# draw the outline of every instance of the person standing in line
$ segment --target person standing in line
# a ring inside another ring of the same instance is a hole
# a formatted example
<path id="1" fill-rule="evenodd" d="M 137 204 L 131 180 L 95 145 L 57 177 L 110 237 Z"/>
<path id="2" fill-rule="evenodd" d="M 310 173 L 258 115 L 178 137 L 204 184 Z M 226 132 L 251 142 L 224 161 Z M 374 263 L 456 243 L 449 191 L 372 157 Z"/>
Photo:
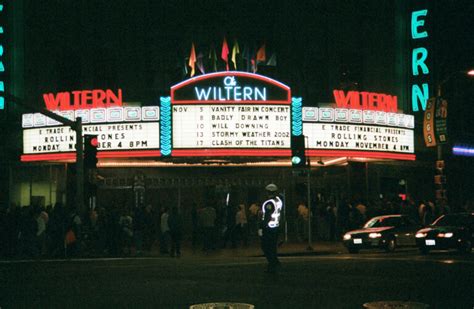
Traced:
<path id="1" fill-rule="evenodd" d="M 303 201 L 298 204 L 297 209 L 298 214 L 297 223 L 297 236 L 299 241 L 307 241 L 308 237 L 309 221 L 309 210 L 305 203 Z"/>
<path id="2" fill-rule="evenodd" d="M 207 251 L 211 250 L 215 248 L 215 244 L 213 242 L 214 237 L 213 237 L 215 230 L 215 222 L 217 217 L 215 208 L 207 204 L 200 212 L 200 221 L 202 225 L 203 235 L 203 251 Z"/>
<path id="3" fill-rule="evenodd" d="M 169 231 L 171 238 L 171 246 L 170 257 L 180 257 L 181 253 L 180 249 L 182 233 L 182 220 L 177 207 L 175 205 L 171 210 L 168 220 Z"/>
<path id="4" fill-rule="evenodd" d="M 252 242 L 256 239 L 259 226 L 259 217 L 260 207 L 256 204 L 258 203 L 252 202 L 248 210 L 248 214 L 249 214 L 248 218 L 248 222 L 249 230 L 248 232 L 250 237 L 250 241 Z"/>
<path id="5" fill-rule="evenodd" d="M 192 245 L 193 251 L 196 247 L 198 242 L 199 232 L 199 225 L 198 212 L 198 208 L 196 203 L 193 203 L 192 206 L 191 213 L 192 233 Z"/>
<path id="6" fill-rule="evenodd" d="M 276 273 L 277 269 L 280 265 L 277 254 L 278 232 L 281 217 L 281 213 L 284 206 L 281 198 L 277 194 L 278 187 L 274 184 L 270 184 L 265 187 L 268 195 L 268 199 L 262 203 L 262 218 L 260 228 L 258 233 L 261 238 L 261 242 L 262 250 L 268 262 L 268 266 L 266 272 L 271 273 Z"/>
<path id="7" fill-rule="evenodd" d="M 169 216 L 167 207 L 162 208 L 162 213 L 160 219 L 161 240 L 160 243 L 160 253 L 165 254 L 169 253 L 169 241 L 168 243 L 170 228 L 169 230 L 168 220 Z"/>
<path id="8" fill-rule="evenodd" d="M 247 222 L 248 224 L 247 218 L 246 209 L 244 204 L 240 204 L 237 212 L 235 218 L 236 223 L 235 228 L 235 234 L 236 242 L 242 243 L 245 248 L 248 244 L 247 239 Z"/>

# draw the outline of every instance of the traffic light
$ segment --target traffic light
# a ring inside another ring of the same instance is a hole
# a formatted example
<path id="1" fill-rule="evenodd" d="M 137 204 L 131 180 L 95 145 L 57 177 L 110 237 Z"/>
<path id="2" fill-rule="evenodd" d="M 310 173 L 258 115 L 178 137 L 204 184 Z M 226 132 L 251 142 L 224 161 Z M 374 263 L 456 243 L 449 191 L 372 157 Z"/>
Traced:
<path id="1" fill-rule="evenodd" d="M 88 169 L 91 169 L 96 168 L 97 162 L 98 162 L 97 158 L 98 136 L 96 135 L 84 135 L 84 167 Z"/>
<path id="2" fill-rule="evenodd" d="M 295 167 L 304 167 L 306 166 L 305 145 L 305 137 L 304 135 L 301 135 L 297 136 L 292 136 L 291 141 L 292 156 L 291 158 L 292 166 Z"/>

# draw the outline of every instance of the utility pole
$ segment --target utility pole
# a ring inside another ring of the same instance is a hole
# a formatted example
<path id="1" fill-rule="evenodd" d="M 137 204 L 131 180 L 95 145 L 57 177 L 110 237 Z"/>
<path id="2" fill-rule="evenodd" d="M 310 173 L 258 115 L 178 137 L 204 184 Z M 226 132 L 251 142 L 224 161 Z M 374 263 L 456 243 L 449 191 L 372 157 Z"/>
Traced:
<path id="1" fill-rule="evenodd" d="M 310 174 L 311 170 L 309 156 L 307 159 L 307 203 L 309 216 L 308 217 L 308 245 L 307 250 L 309 251 L 313 251 L 312 242 L 312 223 L 311 216 L 312 218 L 311 203 L 311 191 L 310 178 Z"/>
<path id="2" fill-rule="evenodd" d="M 84 208 L 84 175 L 83 152 L 82 129 L 82 119 L 79 117 L 76 118 L 76 121 L 72 121 L 48 110 L 34 105 L 29 103 L 22 99 L 7 93 L 5 93 L 5 98 L 10 101 L 28 110 L 40 113 L 63 124 L 68 126 L 76 132 L 76 211 L 81 212 Z"/>
<path id="3" fill-rule="evenodd" d="M 312 224 L 311 197 L 311 181 L 310 177 L 311 171 L 311 166 L 310 157 L 308 156 L 304 156 L 306 157 L 307 177 L 307 196 L 308 218 L 308 245 L 307 250 L 309 251 L 313 251 L 312 242 Z M 308 138 L 309 137 L 305 136 L 305 152 L 309 145 Z"/>

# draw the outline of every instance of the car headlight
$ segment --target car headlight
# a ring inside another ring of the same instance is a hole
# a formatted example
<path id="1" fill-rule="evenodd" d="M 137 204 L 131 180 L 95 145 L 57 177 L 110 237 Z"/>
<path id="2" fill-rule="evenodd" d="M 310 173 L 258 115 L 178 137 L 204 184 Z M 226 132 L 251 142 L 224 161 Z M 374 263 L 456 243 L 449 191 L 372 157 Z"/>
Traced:
<path id="1" fill-rule="evenodd" d="M 416 233 L 415 237 L 418 238 L 423 238 L 427 236 L 427 233 L 426 233 L 418 232 L 420 233 Z"/>
<path id="2" fill-rule="evenodd" d="M 380 233 L 370 233 L 369 236 L 369 238 L 378 238 L 382 237 L 382 234 Z"/>
<path id="3" fill-rule="evenodd" d="M 343 237 L 344 240 L 348 240 L 351 239 L 351 235 L 349 234 L 345 234 Z"/>
<path id="4" fill-rule="evenodd" d="M 453 234 L 452 232 L 447 232 L 449 233 L 439 233 L 437 236 L 441 238 L 450 238 L 454 235 Z"/>

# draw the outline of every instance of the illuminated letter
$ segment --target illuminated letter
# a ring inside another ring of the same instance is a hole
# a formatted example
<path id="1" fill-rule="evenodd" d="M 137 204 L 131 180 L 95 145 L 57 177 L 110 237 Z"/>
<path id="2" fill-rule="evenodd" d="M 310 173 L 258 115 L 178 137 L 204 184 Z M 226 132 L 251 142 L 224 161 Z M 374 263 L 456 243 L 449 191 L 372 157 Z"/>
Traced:
<path id="1" fill-rule="evenodd" d="M 411 30 L 412 38 L 415 39 L 423 38 L 428 37 L 428 33 L 426 31 L 420 32 L 418 32 L 418 27 L 419 27 L 423 26 L 425 22 L 424 19 L 417 19 L 421 16 L 427 16 L 428 10 L 420 10 L 422 11 L 418 11 L 412 12 L 411 26 Z"/>
<path id="2" fill-rule="evenodd" d="M 354 92 L 353 91 L 349 91 L 347 94 L 347 96 L 345 96 L 343 91 L 341 90 L 333 90 L 334 100 L 335 98 L 336 106 L 339 108 L 348 108 L 351 104 L 348 103 L 351 101 L 353 101 L 354 96 Z"/>
<path id="3" fill-rule="evenodd" d="M 360 104 L 364 110 L 367 109 L 371 109 L 368 106 L 368 100 L 369 92 L 360 92 L 360 96 L 362 100 L 361 100 L 362 102 Z M 360 107 L 361 106 L 357 106 L 357 107 L 353 105 L 354 107 L 359 109 Z"/>
<path id="4" fill-rule="evenodd" d="M 263 88 L 263 91 L 260 91 L 256 86 L 255 89 L 255 100 L 258 100 L 260 96 L 261 100 L 266 100 L 266 88 Z"/>
<path id="5" fill-rule="evenodd" d="M 62 93 L 60 93 L 56 94 L 56 97 L 51 93 L 47 94 L 43 94 L 43 98 L 47 109 L 50 110 L 54 110 L 58 109 L 59 106 L 61 101 L 62 96 L 63 98 Z M 63 104 L 60 105 L 63 106 Z"/>
<path id="6" fill-rule="evenodd" d="M 397 96 L 385 95 L 381 98 L 383 99 L 383 104 L 385 107 L 385 111 L 390 112 L 396 113 L 398 109 L 397 102 Z"/>
<path id="7" fill-rule="evenodd" d="M 117 95 L 116 97 L 112 90 L 106 90 L 106 96 L 107 100 L 106 103 L 108 106 L 113 105 L 118 106 L 122 106 L 122 91 L 123 90 L 119 89 L 117 91 Z"/>
<path id="8" fill-rule="evenodd" d="M 251 96 L 252 92 L 252 89 L 249 87 L 244 87 L 243 90 L 243 100 L 252 100 Z"/>
<path id="9" fill-rule="evenodd" d="M 92 91 L 90 90 L 83 90 L 82 92 L 81 103 L 81 107 L 84 109 L 86 109 L 90 106 L 87 106 L 89 100 L 89 104 L 92 97 Z"/>
<path id="10" fill-rule="evenodd" d="M 216 90 L 218 90 L 218 100 L 221 101 L 225 101 L 225 97 L 222 96 L 222 88 L 220 87 Z"/>
<path id="11" fill-rule="evenodd" d="M 368 103 L 367 103 L 369 111 L 370 110 L 383 110 L 383 106 L 382 108 L 381 103 L 380 96 L 376 93 L 369 93 L 368 96 Z"/>
<path id="12" fill-rule="evenodd" d="M 198 100 L 208 100 L 209 98 L 210 93 L 211 89 L 210 86 L 207 90 L 207 94 L 205 91 L 205 89 L 198 89 L 196 86 L 195 89 L 196 95 Z"/>
<path id="13" fill-rule="evenodd" d="M 0 72 L 5 72 L 5 67 L 4 69 L 3 61 L 0 60 Z M 3 50 L 3 45 L 0 45 L 0 57 L 4 56 L 3 55 L 4 49 Z"/>
<path id="14" fill-rule="evenodd" d="M 423 92 L 418 85 L 413 85 L 412 88 L 412 108 L 415 113 L 419 110 L 418 107 L 418 100 L 421 104 L 421 107 L 423 111 L 426 109 L 426 104 L 429 97 L 429 90 L 428 85 L 429 84 L 426 83 L 422 84 Z"/>
<path id="15" fill-rule="evenodd" d="M 0 109 L 4 109 L 5 101 L 4 97 L 2 96 L 0 96 Z M 2 81 L 0 81 L 0 92 L 4 93 L 3 92 L 5 91 L 4 86 L 4 82 Z"/>
<path id="16" fill-rule="evenodd" d="M 92 93 L 92 103 L 95 108 L 98 108 L 105 107 L 104 100 L 106 98 L 106 94 L 105 91 L 101 90 L 93 90 Z"/>
<path id="17" fill-rule="evenodd" d="M 226 90 L 226 99 L 229 100 L 230 100 L 231 95 L 230 93 L 232 89 L 232 87 L 224 87 Z"/>
<path id="18" fill-rule="evenodd" d="M 240 86 L 236 86 L 235 88 L 234 86 L 234 100 L 239 101 L 241 101 L 242 91 L 241 93 L 241 88 Z"/>
<path id="19" fill-rule="evenodd" d="M 421 67 L 423 74 L 428 74 L 429 70 L 426 64 L 425 63 L 426 60 L 428 55 L 428 50 L 427 52 L 426 48 L 421 47 L 413 50 L 412 55 L 412 72 L 414 76 L 420 75 L 419 74 L 418 66 L 419 67 Z M 420 57 L 417 55 L 421 55 Z"/>
<path id="20" fill-rule="evenodd" d="M 80 109 L 81 107 L 80 105 L 81 91 L 72 91 L 73 97 L 73 104 L 74 108 L 72 109 Z M 66 108 L 64 109 L 68 109 L 70 108 Z"/>
<path id="21" fill-rule="evenodd" d="M 3 95 L 3 92 L 5 92 L 5 87 L 3 79 L 1 82 L 0 80 L 0 92 L 2 92 L 2 94 L 0 97 L 0 110 L 5 108 L 5 99 Z M 0 72 L 5 72 L 4 63 L 3 65 L 3 60 L 0 60 Z M 4 48 L 3 50 L 3 45 L 0 45 L 0 56 L 3 56 Z M 2 34 L 4 33 L 2 24 L 1 26 L 0 24 L 0 34 Z M 0 12 L 2 12 L 4 7 L 3 4 L 0 4 Z"/>

